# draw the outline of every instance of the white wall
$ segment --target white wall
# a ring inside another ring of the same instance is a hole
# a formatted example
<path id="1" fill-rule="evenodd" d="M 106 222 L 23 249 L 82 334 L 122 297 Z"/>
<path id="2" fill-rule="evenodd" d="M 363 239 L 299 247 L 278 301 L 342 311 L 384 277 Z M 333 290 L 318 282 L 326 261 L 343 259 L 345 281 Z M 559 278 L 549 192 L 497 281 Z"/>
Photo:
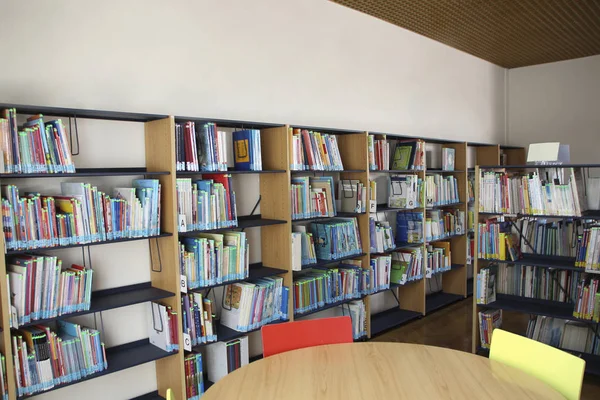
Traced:
<path id="1" fill-rule="evenodd" d="M 508 75 L 508 140 L 510 144 L 521 145 L 538 142 L 555 141 L 570 145 L 571 161 L 575 163 L 599 163 L 600 117 L 600 55 L 596 56 L 509 70 Z"/>
<path id="2" fill-rule="evenodd" d="M 0 102 L 129 111 L 313 125 L 495 143 L 505 140 L 505 70 L 489 63 L 371 17 L 324 0 L 173 1 L 143 0 L 130 1 L 4 0 L 0 17 Z M 74 160 L 79 167 L 142 166 L 144 143 L 141 124 L 81 121 L 82 154 Z M 88 399 L 129 398 L 155 389 L 154 366 L 150 364 L 39 396 L 45 400 L 84 396 Z M 148 281 L 148 259 L 144 254 L 145 242 L 97 247 L 92 256 L 98 271 L 95 287 L 104 288 L 123 285 L 114 276 L 131 283 Z M 106 345 L 114 345 L 144 337 L 146 313 L 142 305 L 106 313 Z M 251 190 L 250 196 L 238 196 L 241 208 L 249 212 L 256 199 L 256 178 L 237 191 Z M 260 256 L 258 234 L 253 231 L 252 256 Z M 117 263 L 105 254 L 116 251 Z M 390 299 L 374 302 L 383 307 Z M 98 183 L 114 187 L 111 180 Z M 254 350 L 260 345 L 252 338 Z"/>

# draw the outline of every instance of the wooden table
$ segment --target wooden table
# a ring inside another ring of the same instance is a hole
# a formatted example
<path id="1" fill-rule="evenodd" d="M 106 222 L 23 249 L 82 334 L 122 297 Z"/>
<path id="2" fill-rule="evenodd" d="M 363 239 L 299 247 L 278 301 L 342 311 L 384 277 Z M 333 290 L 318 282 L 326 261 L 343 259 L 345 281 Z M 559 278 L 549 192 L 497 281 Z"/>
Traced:
<path id="1" fill-rule="evenodd" d="M 257 361 L 233 372 L 216 383 L 202 396 L 202 400 L 284 400 L 288 399 L 309 400 L 314 399 L 333 400 L 368 399 L 379 400 L 402 399 L 457 399 L 500 399 L 504 400 L 531 399 L 564 399 L 559 393 L 537 379 L 510 367 L 474 354 L 437 347 L 412 344 L 392 343 L 355 343 L 321 346 L 288 352 Z"/>

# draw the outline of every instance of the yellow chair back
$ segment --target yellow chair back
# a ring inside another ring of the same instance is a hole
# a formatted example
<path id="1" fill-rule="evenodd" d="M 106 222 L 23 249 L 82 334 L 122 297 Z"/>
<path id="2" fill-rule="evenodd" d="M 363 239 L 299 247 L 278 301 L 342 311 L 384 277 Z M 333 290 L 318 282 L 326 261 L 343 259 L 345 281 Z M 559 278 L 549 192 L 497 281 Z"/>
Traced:
<path id="1" fill-rule="evenodd" d="M 499 329 L 494 329 L 490 349 L 490 359 L 494 360 L 518 369 L 539 379 L 555 389 L 569 400 L 578 400 L 580 397 L 585 366 L 585 361 L 568 353 L 537 341 Z"/>
<path id="2" fill-rule="evenodd" d="M 171 388 L 169 388 L 168 390 L 167 388 L 166 396 L 166 400 L 175 400 L 175 398 L 173 394 L 173 392 Z"/>

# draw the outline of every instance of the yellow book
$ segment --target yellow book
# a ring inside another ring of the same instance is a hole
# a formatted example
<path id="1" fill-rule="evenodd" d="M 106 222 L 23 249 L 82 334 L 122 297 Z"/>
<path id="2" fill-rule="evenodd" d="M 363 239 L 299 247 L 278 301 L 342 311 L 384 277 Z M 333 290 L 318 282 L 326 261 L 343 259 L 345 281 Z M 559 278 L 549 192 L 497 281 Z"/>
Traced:
<path id="1" fill-rule="evenodd" d="M 506 235 L 505 233 L 501 233 L 499 234 L 498 253 L 495 258 L 502 260 L 506 260 Z"/>

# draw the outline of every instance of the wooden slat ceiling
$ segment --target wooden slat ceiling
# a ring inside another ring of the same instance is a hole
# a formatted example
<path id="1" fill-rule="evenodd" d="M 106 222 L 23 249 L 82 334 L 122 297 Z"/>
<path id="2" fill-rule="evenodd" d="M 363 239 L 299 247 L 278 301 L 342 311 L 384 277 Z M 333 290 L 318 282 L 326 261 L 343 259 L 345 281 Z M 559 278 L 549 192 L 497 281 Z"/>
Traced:
<path id="1" fill-rule="evenodd" d="M 412 31 L 506 68 L 512 68 L 565 60 L 600 54 L 600 0 L 331 0 L 338 3 Z"/>

